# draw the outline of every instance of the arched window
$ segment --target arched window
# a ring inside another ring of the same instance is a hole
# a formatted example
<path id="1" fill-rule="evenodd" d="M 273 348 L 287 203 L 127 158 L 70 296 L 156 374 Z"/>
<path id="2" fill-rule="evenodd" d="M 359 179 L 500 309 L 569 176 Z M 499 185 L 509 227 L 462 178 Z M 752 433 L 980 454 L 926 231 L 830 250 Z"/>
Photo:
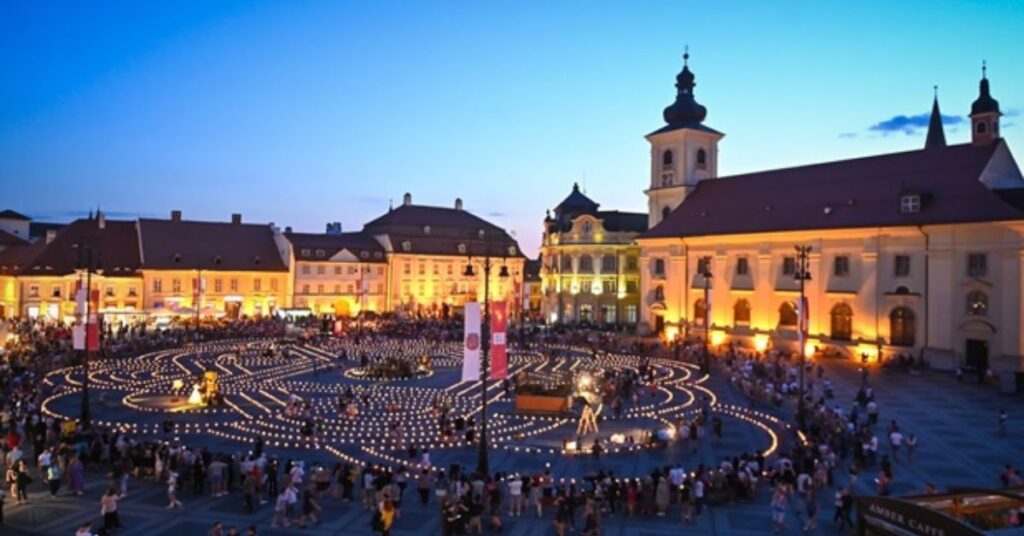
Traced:
<path id="1" fill-rule="evenodd" d="M 707 325 L 707 309 L 705 300 L 702 298 L 695 300 L 694 307 L 694 323 L 701 326 Z"/>
<path id="2" fill-rule="evenodd" d="M 779 325 L 789 327 L 797 327 L 797 314 L 794 303 L 787 301 L 782 304 L 779 309 Z"/>
<path id="3" fill-rule="evenodd" d="M 890 344 L 897 346 L 912 346 L 915 344 L 916 320 L 914 312 L 910 309 L 906 307 L 898 307 L 890 313 Z"/>
<path id="4" fill-rule="evenodd" d="M 850 340 L 852 335 L 852 322 L 853 310 L 848 304 L 840 303 L 834 306 L 831 311 L 831 338 L 837 340 Z"/>
<path id="5" fill-rule="evenodd" d="M 660 302 L 664 301 L 665 297 L 664 294 L 664 287 L 660 285 L 658 285 L 655 289 L 655 300 Z"/>
<path id="6" fill-rule="evenodd" d="M 976 127 L 976 131 L 980 134 L 984 134 L 986 131 L 986 124 L 983 122 L 979 122 Z"/>
<path id="7" fill-rule="evenodd" d="M 741 298 L 734 303 L 734 325 L 749 325 L 751 317 L 751 307 L 749 301 Z"/>
<path id="8" fill-rule="evenodd" d="M 696 159 L 697 167 L 702 169 L 705 168 L 707 164 L 706 159 L 706 151 L 703 149 L 698 149 L 696 155 Z"/>
<path id="9" fill-rule="evenodd" d="M 668 206 L 664 206 L 662 210 L 662 220 L 666 220 L 669 215 L 671 211 L 671 210 Z"/>
<path id="10" fill-rule="evenodd" d="M 987 315 L 988 302 L 988 298 L 985 292 L 979 290 L 975 290 L 967 293 L 966 304 L 966 314 L 974 316 L 983 316 Z"/>
<path id="11" fill-rule="evenodd" d="M 671 150 L 667 150 L 663 152 L 662 160 L 663 162 L 663 167 L 669 167 L 673 165 L 674 158 L 674 154 Z"/>

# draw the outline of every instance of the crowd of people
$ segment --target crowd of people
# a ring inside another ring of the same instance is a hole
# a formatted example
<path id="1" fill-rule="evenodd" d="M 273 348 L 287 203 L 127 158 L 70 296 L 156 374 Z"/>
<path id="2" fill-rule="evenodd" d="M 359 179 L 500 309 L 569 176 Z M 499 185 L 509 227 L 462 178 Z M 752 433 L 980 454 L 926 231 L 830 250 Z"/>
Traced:
<path id="1" fill-rule="evenodd" d="M 501 531 L 506 517 L 551 517 L 556 533 L 601 534 L 602 520 L 610 516 L 677 516 L 681 523 L 694 523 L 710 505 L 729 504 L 769 496 L 774 531 L 782 532 L 792 511 L 800 512 L 802 530 L 814 530 L 824 502 L 833 506 L 832 524 L 839 529 L 852 527 L 853 498 L 863 489 L 860 478 L 872 478 L 877 495 L 888 496 L 897 477 L 896 464 L 915 464 L 918 436 L 884 415 L 867 370 L 863 369 L 860 387 L 853 401 L 838 401 L 825 368 L 811 361 L 803 371 L 791 355 L 781 351 L 755 352 L 727 347 L 716 359 L 722 373 L 750 403 L 792 414 L 803 407 L 803 432 L 787 437 L 772 460 L 756 453 L 723 458 L 716 466 L 700 465 L 688 471 L 678 464 L 655 469 L 642 477 L 623 479 L 610 470 L 596 470 L 577 480 L 556 479 L 550 469 L 536 472 L 480 474 L 455 465 L 439 472 L 419 469 L 431 465 L 429 449 L 405 444 L 400 423 L 390 428 L 391 447 L 408 450 L 407 461 L 389 467 L 314 460 L 278 460 L 257 436 L 248 452 L 218 452 L 181 440 L 174 420 L 165 419 L 160 437 L 142 437 L 80 421 L 55 419 L 41 412 L 41 402 L 48 393 L 43 377 L 51 370 L 80 363 L 82 356 L 71 348 L 70 329 L 58 323 L 7 320 L 0 327 L 4 342 L 0 363 L 0 470 L 6 479 L 0 502 L 0 524 L 4 508 L 63 494 L 83 496 L 88 474 L 106 474 L 107 486 L 99 500 L 101 520 L 81 526 L 76 534 L 112 533 L 122 528 L 118 501 L 146 481 L 166 488 L 167 509 L 181 509 L 184 503 L 207 497 L 238 496 L 240 511 L 251 514 L 269 502 L 273 510 L 271 527 L 319 525 L 322 510 L 336 503 L 357 502 L 372 513 L 370 530 L 386 535 L 401 518 L 403 503 L 414 501 L 437 508 L 445 535 Z M 138 324 L 107 329 L 94 359 L 114 359 L 201 341 L 285 336 L 287 326 L 280 320 L 262 319 L 155 330 Z M 512 336 L 514 344 L 543 348 L 590 347 L 593 353 L 622 352 L 700 362 L 704 348 L 700 341 L 681 341 L 668 345 L 581 330 L 521 328 Z M 377 319 L 326 326 L 350 342 L 422 339 L 432 343 L 461 340 L 462 328 L 456 321 Z M 596 395 L 616 415 L 652 393 L 659 379 L 644 357 L 635 367 L 605 374 Z M 432 407 L 443 439 L 475 442 L 477 421 L 454 414 L 442 397 Z M 680 440 L 698 449 L 709 435 L 721 441 L 721 423 L 704 409 L 692 420 L 676 423 Z M 292 418 L 308 417 L 303 434 L 320 443 L 323 423 L 310 416 L 308 403 L 295 396 L 286 409 Z M 339 411 L 353 419 L 371 403 L 372 391 L 349 389 L 338 401 Z M 256 534 L 258 526 L 227 527 L 217 522 L 209 534 Z M 1020 473 L 1010 464 L 999 475 L 1004 485 L 1020 485 Z M 315 318 L 299 324 L 305 329 L 318 328 Z M 328 348 L 347 359 L 343 344 Z M 1003 433 L 1008 419 L 1004 410 L 999 419 Z"/>

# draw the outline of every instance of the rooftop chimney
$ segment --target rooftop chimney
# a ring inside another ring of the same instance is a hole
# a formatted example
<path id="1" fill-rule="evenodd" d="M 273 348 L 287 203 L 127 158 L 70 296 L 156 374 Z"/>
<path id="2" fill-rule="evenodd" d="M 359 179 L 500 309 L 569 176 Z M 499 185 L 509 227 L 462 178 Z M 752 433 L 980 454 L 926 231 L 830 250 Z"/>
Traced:
<path id="1" fill-rule="evenodd" d="M 47 229 L 46 232 L 45 239 L 45 243 L 48 244 L 52 242 L 55 239 L 57 232 L 55 229 Z"/>
<path id="2" fill-rule="evenodd" d="M 242 220 L 242 215 L 239 213 L 233 213 L 231 216 L 231 223 L 237 225 L 241 224 Z"/>
<path id="3" fill-rule="evenodd" d="M 285 233 L 289 233 L 288 234 L 292 233 L 292 227 L 290 226 L 286 226 L 285 229 Z"/>
<path id="4" fill-rule="evenodd" d="M 455 210 L 457 210 L 461 211 L 463 208 L 463 203 L 461 199 L 462 198 L 456 198 L 455 201 Z"/>
<path id="5" fill-rule="evenodd" d="M 404 194 L 403 199 L 403 204 L 404 206 L 408 206 L 412 205 L 412 198 L 411 193 L 406 193 Z"/>
<path id="6" fill-rule="evenodd" d="M 172 210 L 171 213 L 171 221 L 180 222 L 181 220 L 182 212 L 179 210 Z"/>

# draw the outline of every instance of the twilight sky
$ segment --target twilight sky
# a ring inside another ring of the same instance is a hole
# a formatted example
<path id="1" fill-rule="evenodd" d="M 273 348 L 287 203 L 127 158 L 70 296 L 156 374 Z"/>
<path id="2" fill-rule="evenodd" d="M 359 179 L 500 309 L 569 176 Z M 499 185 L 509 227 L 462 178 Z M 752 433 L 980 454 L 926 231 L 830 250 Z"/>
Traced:
<path id="1" fill-rule="evenodd" d="M 919 148 L 936 83 L 950 144 L 969 140 L 964 120 L 977 91 L 981 59 L 987 59 L 993 94 L 1004 110 L 1004 136 L 1023 159 L 1024 68 L 1024 3 L 1015 1 L 785 2 L 391 2 L 245 2 L 2 2 L 0 15 L 0 205 L 46 220 L 69 220 L 99 205 L 113 217 L 165 216 L 181 208 L 186 218 L 223 220 L 240 211 L 247 221 L 271 222 L 305 231 L 323 231 L 325 221 L 342 221 L 345 230 L 356 230 L 410 191 L 416 203 L 450 206 L 460 196 L 467 209 L 514 231 L 527 253 L 536 253 L 542 218 L 578 181 L 603 208 L 644 211 L 649 149 L 643 135 L 662 126 L 661 112 L 672 100 L 684 45 L 689 43 L 698 101 L 708 107 L 708 125 L 727 134 L 720 146 L 721 175 Z"/>

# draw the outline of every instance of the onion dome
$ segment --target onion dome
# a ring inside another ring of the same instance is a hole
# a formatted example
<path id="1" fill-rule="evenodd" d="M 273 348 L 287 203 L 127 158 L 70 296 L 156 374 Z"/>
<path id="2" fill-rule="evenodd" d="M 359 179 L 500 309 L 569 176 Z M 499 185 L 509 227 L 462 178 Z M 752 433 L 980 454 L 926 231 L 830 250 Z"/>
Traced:
<path id="1" fill-rule="evenodd" d="M 971 115 L 987 113 L 993 113 L 1000 114 L 998 101 L 991 97 L 989 83 L 986 73 L 987 67 L 983 61 L 983 76 L 979 84 L 979 96 L 972 104 L 971 111 Z"/>
<path id="2" fill-rule="evenodd" d="M 664 109 L 663 114 L 664 120 L 670 125 L 677 125 L 701 123 L 705 119 L 707 112 L 706 108 L 695 101 L 694 97 L 695 77 L 688 67 L 688 60 L 689 56 L 688 51 L 684 55 L 684 65 L 683 69 L 676 78 L 677 97 L 674 103 Z"/>

